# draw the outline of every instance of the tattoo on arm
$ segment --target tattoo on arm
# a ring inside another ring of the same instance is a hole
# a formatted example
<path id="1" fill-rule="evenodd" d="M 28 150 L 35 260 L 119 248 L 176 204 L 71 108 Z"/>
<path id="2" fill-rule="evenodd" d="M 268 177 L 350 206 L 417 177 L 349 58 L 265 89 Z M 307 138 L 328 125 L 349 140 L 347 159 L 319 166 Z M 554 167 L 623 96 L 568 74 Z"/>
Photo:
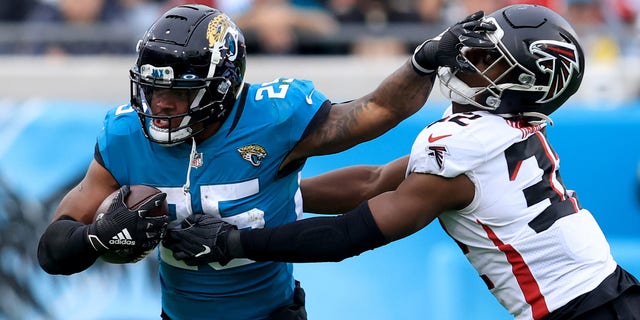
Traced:
<path id="1" fill-rule="evenodd" d="M 363 137 L 353 136 L 354 131 L 360 123 L 358 119 L 365 113 L 368 108 L 368 101 L 353 101 L 354 105 L 343 112 L 339 112 L 332 117 L 329 117 L 325 123 L 321 125 L 315 133 L 317 136 L 317 142 L 322 150 L 331 151 L 338 151 L 343 150 L 355 144 L 355 142 L 361 142 Z"/>

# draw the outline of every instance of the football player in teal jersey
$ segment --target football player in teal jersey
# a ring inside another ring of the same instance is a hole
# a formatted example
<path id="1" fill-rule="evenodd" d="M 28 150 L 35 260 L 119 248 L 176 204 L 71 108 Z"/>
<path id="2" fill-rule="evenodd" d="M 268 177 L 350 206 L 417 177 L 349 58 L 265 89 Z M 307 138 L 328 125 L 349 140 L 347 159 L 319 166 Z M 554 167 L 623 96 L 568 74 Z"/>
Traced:
<path id="1" fill-rule="evenodd" d="M 171 8 L 151 26 L 138 44 L 138 60 L 130 71 L 131 103 L 114 108 L 107 113 L 95 147 L 94 157 L 82 181 L 63 198 L 50 224 L 40 239 L 38 258 L 43 269 L 52 274 L 72 274 L 88 269 L 104 252 L 129 248 L 154 249 L 170 228 L 179 234 L 159 247 L 163 319 L 306 319 L 303 290 L 295 280 L 291 263 L 236 259 L 230 262 L 210 262 L 218 247 L 208 237 L 212 232 L 208 217 L 219 217 L 241 229 L 257 229 L 285 224 L 300 219 L 302 212 L 302 200 L 299 185 L 301 170 L 307 157 L 339 152 L 383 134 L 423 106 L 431 90 L 436 68 L 446 65 L 462 69 L 459 46 L 482 47 L 490 44 L 485 35 L 488 25 L 482 23 L 480 12 L 451 27 L 440 37 L 418 47 L 415 54 L 368 95 L 343 103 L 333 103 L 309 81 L 285 78 L 258 84 L 245 83 L 246 48 L 243 34 L 229 17 L 218 10 L 200 5 L 185 5 Z M 152 198 L 139 210 L 129 210 L 122 201 L 133 184 L 145 184 L 159 188 L 163 192 Z M 93 222 L 96 209 L 107 196 L 117 190 L 119 194 L 104 217 Z M 166 197 L 170 213 L 168 218 L 145 217 L 144 212 L 155 208 Z M 130 241 L 111 241 L 120 234 L 129 235 Z"/>

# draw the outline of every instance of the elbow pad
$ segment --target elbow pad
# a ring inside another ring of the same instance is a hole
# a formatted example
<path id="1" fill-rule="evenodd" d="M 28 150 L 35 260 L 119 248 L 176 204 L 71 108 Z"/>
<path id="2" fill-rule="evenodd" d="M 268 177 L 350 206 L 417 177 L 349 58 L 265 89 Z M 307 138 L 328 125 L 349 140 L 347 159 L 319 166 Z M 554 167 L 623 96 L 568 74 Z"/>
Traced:
<path id="1" fill-rule="evenodd" d="M 67 216 L 64 216 L 49 225 L 41 237 L 39 242 L 37 255 L 39 263 L 42 269 L 50 274 L 57 274 L 68 275 L 83 271 L 93 264 L 100 255 L 89 246 L 86 240 L 86 225 Z"/>

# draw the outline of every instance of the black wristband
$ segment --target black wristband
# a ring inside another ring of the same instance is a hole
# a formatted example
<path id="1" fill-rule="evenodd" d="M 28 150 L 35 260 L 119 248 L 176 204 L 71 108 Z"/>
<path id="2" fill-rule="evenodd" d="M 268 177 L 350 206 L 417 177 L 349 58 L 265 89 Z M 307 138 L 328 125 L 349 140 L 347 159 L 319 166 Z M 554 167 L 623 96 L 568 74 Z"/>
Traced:
<path id="1" fill-rule="evenodd" d="M 245 257 L 244 249 L 243 249 L 240 237 L 240 231 L 236 229 L 229 231 L 226 241 L 227 251 L 230 258 L 240 258 Z"/>
<path id="2" fill-rule="evenodd" d="M 59 274 L 68 275 L 83 271 L 93 264 L 100 255 L 86 242 L 86 225 L 67 216 L 63 216 L 49 225 L 41 237 L 38 246 L 38 260 L 40 265 L 43 270 L 50 274 Z"/>
<path id="3" fill-rule="evenodd" d="M 241 252 L 244 251 L 244 257 L 259 261 L 265 260 L 295 262 L 335 262 L 358 255 L 365 251 L 379 247 L 388 243 L 376 224 L 367 202 L 364 202 L 354 210 L 338 216 L 308 218 L 273 228 L 246 230 L 240 230 Z"/>

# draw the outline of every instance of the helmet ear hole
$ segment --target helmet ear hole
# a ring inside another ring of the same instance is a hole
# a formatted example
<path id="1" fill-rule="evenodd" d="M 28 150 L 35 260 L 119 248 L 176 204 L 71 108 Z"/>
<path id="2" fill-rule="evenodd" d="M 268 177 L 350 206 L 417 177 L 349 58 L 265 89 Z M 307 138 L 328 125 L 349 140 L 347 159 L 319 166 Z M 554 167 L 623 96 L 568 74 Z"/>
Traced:
<path id="1" fill-rule="evenodd" d="M 525 85 L 529 85 L 533 86 L 535 83 L 536 78 L 535 77 L 534 75 L 525 73 L 521 73 L 518 77 L 518 82 L 521 84 Z"/>

